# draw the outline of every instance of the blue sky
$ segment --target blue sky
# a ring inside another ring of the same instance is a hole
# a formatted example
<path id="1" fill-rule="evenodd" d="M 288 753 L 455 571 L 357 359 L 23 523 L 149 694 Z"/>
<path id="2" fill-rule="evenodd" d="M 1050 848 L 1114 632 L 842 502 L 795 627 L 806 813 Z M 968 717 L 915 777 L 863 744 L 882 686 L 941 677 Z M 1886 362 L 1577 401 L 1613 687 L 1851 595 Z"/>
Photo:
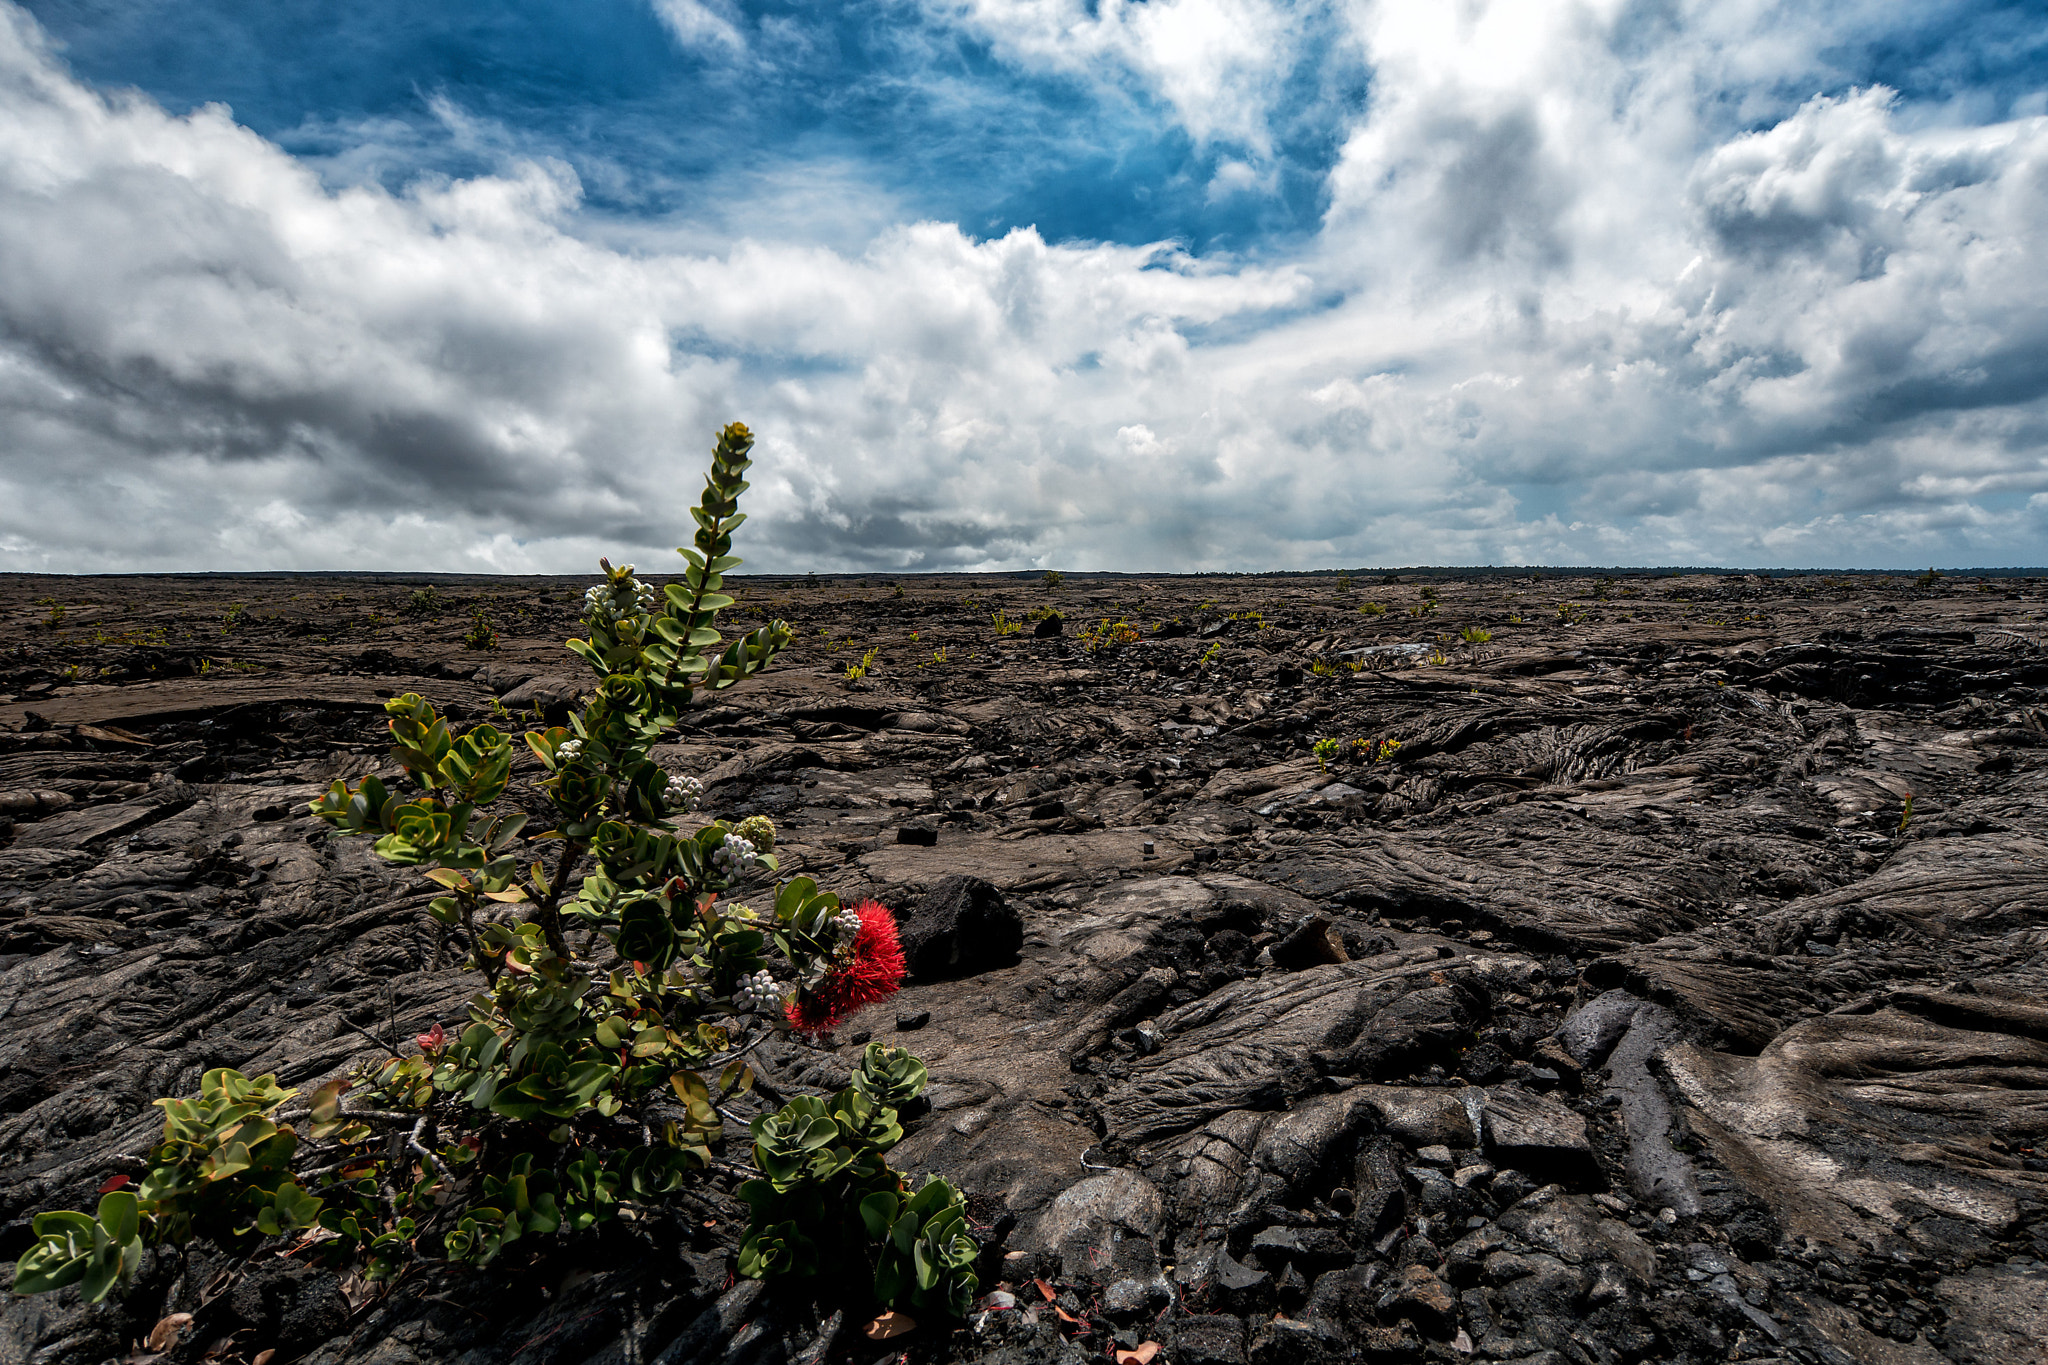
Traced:
<path id="1" fill-rule="evenodd" d="M 78 74 L 104 87 L 136 86 L 174 112 L 221 101 L 246 125 L 299 157 L 336 160 L 335 179 L 352 181 L 368 170 L 393 191 L 424 170 L 458 176 L 490 173 L 504 155 L 558 155 L 577 170 L 591 211 L 634 218 L 693 214 L 703 193 L 746 176 L 819 164 L 856 168 L 860 180 L 909 215 L 957 222 L 981 236 L 1035 225 L 1048 240 L 1184 241 L 1197 250 L 1261 251 L 1313 232 L 1321 206 L 1320 185 L 1341 143 L 1342 109 L 1362 103 L 1368 72 L 1359 60 L 1301 60 L 1288 69 L 1273 129 L 1279 194 L 1212 202 L 1204 190 L 1228 147 L 1196 144 L 1171 110 L 1141 84 L 1008 62 L 974 29 L 928 21 L 914 4 L 749 5 L 729 11 L 747 54 L 716 41 L 685 45 L 650 5 L 623 0 L 502 7 L 491 5 L 170 4 L 153 2 L 30 4 Z M 447 125 L 437 101 L 487 130 Z"/>
<path id="2" fill-rule="evenodd" d="M 1278 568 L 1428 562 L 1878 566 L 2048 563 L 2048 26 L 2023 4 L 1775 4 L 1762 0 L 1473 0 L 1442 6 L 1216 0 L 901 0 L 828 6 L 653 0 L 519 5 L 0 2 L 0 550 L 14 569 L 365 567 L 579 571 L 599 553 L 657 556 L 684 525 L 674 481 L 720 421 L 744 417 L 763 437 L 751 558 L 758 568 Z"/>

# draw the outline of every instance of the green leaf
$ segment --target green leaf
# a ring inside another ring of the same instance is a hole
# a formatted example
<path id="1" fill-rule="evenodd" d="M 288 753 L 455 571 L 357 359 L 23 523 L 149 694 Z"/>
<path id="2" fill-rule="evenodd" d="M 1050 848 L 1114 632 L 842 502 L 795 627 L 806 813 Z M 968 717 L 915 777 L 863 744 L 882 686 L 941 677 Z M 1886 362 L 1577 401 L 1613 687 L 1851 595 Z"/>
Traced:
<path id="1" fill-rule="evenodd" d="M 140 1205 L 136 1195 L 125 1189 L 104 1194 L 98 1204 L 97 1221 L 110 1239 L 117 1244 L 124 1244 L 138 1236 L 140 1222 Z"/>
<path id="2" fill-rule="evenodd" d="M 88 1303 L 97 1303 L 104 1299 L 118 1281 L 123 1267 L 123 1259 L 117 1252 L 90 1257 L 86 1269 L 80 1281 L 80 1293 Z"/>
<path id="3" fill-rule="evenodd" d="M 899 1197 L 894 1191 L 879 1191 L 864 1198 L 859 1205 L 861 1218 L 870 1238 L 879 1242 L 887 1237 L 896 1217 L 901 1202 Z"/>
<path id="4" fill-rule="evenodd" d="M 104 1233 L 92 1217 L 73 1211 L 56 1211 L 35 1215 L 33 1229 L 39 1240 L 18 1260 L 13 1292 L 24 1295 L 47 1292 L 77 1283 L 86 1275 L 93 1249 Z"/>

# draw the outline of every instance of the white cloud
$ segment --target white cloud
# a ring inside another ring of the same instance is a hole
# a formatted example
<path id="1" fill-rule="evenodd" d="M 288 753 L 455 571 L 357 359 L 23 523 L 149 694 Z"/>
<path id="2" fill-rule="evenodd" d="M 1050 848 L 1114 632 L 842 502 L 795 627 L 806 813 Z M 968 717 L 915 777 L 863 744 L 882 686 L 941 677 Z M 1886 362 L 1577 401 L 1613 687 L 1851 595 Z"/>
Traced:
<path id="1" fill-rule="evenodd" d="M 773 235 L 736 235 L 747 214 L 623 231 L 588 219 L 575 173 L 489 140 L 504 169 L 485 177 L 337 190 L 214 107 L 175 118 L 140 98 L 106 99 L 66 76 L 22 11 L 0 6 L 0 567 L 23 569 L 338 567 L 574 571 L 606 552 L 650 565 L 683 533 L 703 448 L 720 422 L 743 418 L 762 436 L 747 551 L 755 567 L 1249 567 L 1420 562 L 1905 563 L 2048 560 L 2048 119 L 1969 127 L 1911 116 L 1888 91 L 1844 88 L 1773 112 L 1758 91 L 1814 68 L 1831 30 L 1761 3 L 1677 8 L 1664 28 L 1636 33 L 1633 6 L 1471 3 L 1359 9 L 1354 41 L 1375 72 L 1369 101 L 1344 131 L 1322 234 L 1291 260 L 1194 259 L 1165 246 L 1048 243 L 1029 229 L 982 241 L 933 221 L 804 235 L 841 197 L 880 223 L 887 196 L 822 175 L 806 214 L 802 186 L 762 180 Z M 967 14 L 1033 61 L 1128 60 L 1214 134 L 1254 144 L 1293 17 L 1248 3 L 994 5 Z"/>
<path id="2" fill-rule="evenodd" d="M 1270 115 L 1281 79 L 1302 53 L 1307 19 L 1322 11 L 1321 5 L 1297 6 L 1264 0 L 925 0 L 926 14 L 984 37 L 1006 60 L 1114 81 L 1121 72 L 1170 108 L 1198 144 L 1220 139 L 1263 155 L 1271 149 Z"/>
<path id="3" fill-rule="evenodd" d="M 736 53 L 746 51 L 746 41 L 739 28 L 736 8 L 727 0 L 651 0 L 656 14 L 685 48 L 721 47 Z"/>

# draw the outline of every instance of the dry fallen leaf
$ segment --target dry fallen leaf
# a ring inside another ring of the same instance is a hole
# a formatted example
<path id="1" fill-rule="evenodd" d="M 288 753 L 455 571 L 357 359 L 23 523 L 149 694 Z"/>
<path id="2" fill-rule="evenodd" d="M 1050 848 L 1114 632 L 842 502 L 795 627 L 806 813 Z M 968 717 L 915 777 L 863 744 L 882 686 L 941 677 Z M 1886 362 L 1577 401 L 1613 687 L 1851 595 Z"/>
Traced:
<path id="1" fill-rule="evenodd" d="M 916 1321 L 907 1314 L 892 1310 L 885 1312 L 869 1323 L 864 1329 L 866 1337 L 878 1341 L 884 1341 L 909 1333 L 917 1327 Z"/>
<path id="2" fill-rule="evenodd" d="M 260 1352 L 253 1357 L 250 1365 L 269 1365 L 278 1353 L 274 1347 Z"/>
<path id="3" fill-rule="evenodd" d="M 1050 1302 L 1056 1298 L 1055 1292 L 1043 1278 L 1036 1278 L 1033 1282 L 1042 1294 L 1046 1301 Z"/>
<path id="4" fill-rule="evenodd" d="M 168 1315 L 157 1322 L 148 1335 L 145 1343 L 150 1352 L 167 1352 L 176 1343 L 183 1331 L 194 1320 L 191 1313 L 180 1312 Z"/>
<path id="5" fill-rule="evenodd" d="M 1148 1365 L 1161 1349 L 1160 1344 L 1154 1341 L 1146 1341 L 1131 1349 L 1117 1349 L 1114 1354 L 1117 1365 Z"/>
<path id="6" fill-rule="evenodd" d="M 1060 1318 L 1067 1322 L 1071 1323 L 1080 1324 L 1083 1320 L 1071 1314 L 1063 1308 L 1055 1304 L 1055 1311 Z"/>

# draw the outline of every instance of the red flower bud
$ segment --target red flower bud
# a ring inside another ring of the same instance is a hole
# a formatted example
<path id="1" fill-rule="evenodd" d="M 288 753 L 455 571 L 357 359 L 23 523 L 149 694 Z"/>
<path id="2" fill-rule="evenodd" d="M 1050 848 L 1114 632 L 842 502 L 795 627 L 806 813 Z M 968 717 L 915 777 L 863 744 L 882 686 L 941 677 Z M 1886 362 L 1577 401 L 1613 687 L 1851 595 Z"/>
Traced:
<path id="1" fill-rule="evenodd" d="M 816 1034 L 832 1028 L 862 1008 L 894 994 L 901 985 L 907 968 L 892 912 L 879 903 L 868 899 L 853 907 L 861 923 L 853 941 L 850 960 L 830 973 L 815 990 L 802 992 L 785 1010 L 790 1023 L 800 1031 Z"/>

